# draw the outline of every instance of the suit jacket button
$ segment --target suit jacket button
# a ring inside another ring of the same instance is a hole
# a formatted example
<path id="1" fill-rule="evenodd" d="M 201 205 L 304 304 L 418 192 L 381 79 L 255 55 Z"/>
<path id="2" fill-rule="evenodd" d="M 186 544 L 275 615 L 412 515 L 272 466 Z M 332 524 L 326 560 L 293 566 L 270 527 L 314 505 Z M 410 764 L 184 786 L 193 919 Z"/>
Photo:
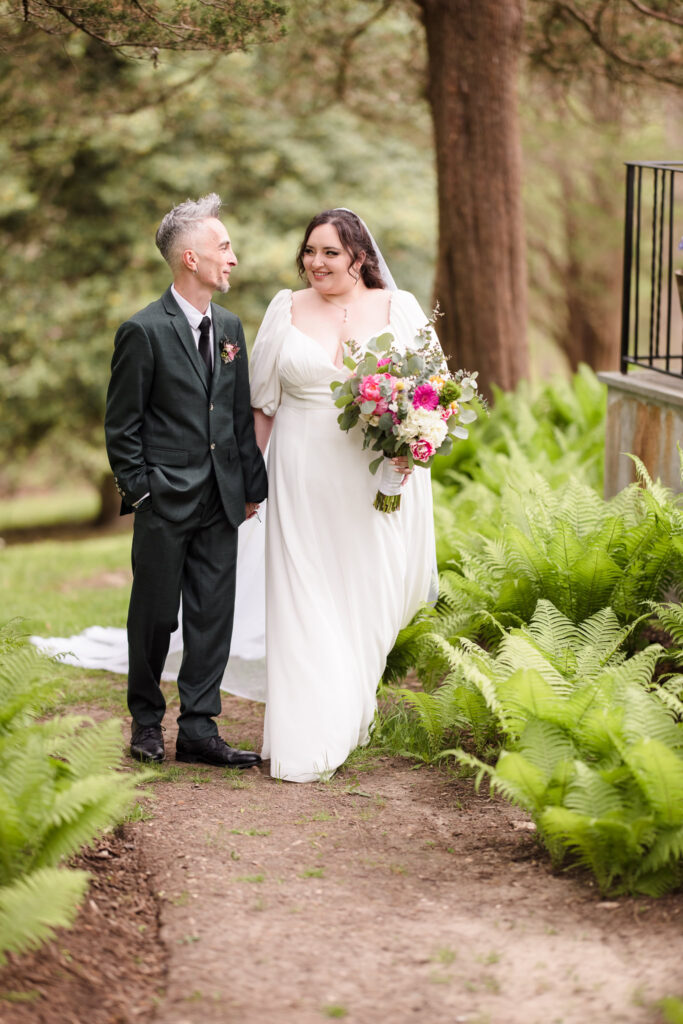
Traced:
<path id="1" fill-rule="evenodd" d="M 210 445 L 210 449 L 213 450 L 216 448 L 216 445 L 213 441 Z"/>
<path id="2" fill-rule="evenodd" d="M 213 411 L 214 409 L 214 405 L 215 404 L 211 403 L 209 409 L 209 411 Z"/>

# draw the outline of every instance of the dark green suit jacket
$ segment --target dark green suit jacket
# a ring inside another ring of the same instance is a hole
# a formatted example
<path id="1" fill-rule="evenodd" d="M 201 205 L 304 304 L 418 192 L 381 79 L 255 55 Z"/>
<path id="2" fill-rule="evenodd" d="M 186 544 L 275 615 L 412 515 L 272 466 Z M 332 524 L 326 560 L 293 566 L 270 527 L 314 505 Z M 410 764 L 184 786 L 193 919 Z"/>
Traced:
<path id="1" fill-rule="evenodd" d="M 122 500 L 121 515 L 132 511 L 133 504 L 149 492 L 153 509 L 166 519 L 179 522 L 194 512 L 213 470 L 228 521 L 236 528 L 245 518 L 245 502 L 260 502 L 268 495 L 265 465 L 256 444 L 250 402 L 247 352 L 242 325 L 237 316 L 212 303 L 211 309 L 214 331 L 214 364 L 211 376 L 201 359 L 188 322 L 169 288 L 163 296 L 123 323 L 117 332 L 106 408 L 105 431 L 108 456 Z M 227 345 L 237 346 L 237 354 L 231 362 L 221 359 L 221 349 Z"/>

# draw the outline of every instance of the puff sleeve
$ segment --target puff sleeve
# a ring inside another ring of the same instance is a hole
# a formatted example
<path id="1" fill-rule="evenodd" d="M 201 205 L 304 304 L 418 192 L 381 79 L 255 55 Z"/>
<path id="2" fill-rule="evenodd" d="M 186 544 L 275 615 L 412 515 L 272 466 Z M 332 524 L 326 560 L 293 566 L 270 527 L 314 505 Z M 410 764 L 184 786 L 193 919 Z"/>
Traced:
<path id="1" fill-rule="evenodd" d="M 414 295 L 408 291 L 398 290 L 392 294 L 392 319 L 400 329 L 401 341 L 409 345 L 413 342 L 418 330 L 427 327 L 429 323 L 428 317 L 423 311 Z M 429 333 L 438 342 L 434 330 L 430 326 Z"/>
<path id="2" fill-rule="evenodd" d="M 251 403 L 253 408 L 262 410 L 267 416 L 274 416 L 281 400 L 281 389 L 278 370 L 279 358 L 285 335 L 291 323 L 291 307 L 292 291 L 284 288 L 276 294 L 269 304 L 255 340 L 250 359 L 250 377 Z"/>

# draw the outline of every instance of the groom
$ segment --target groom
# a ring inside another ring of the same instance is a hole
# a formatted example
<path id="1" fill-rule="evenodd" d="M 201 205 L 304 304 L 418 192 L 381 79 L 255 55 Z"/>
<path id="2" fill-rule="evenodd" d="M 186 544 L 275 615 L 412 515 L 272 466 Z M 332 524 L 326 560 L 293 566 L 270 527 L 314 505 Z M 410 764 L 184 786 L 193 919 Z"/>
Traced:
<path id="1" fill-rule="evenodd" d="M 268 493 L 265 466 L 256 444 L 250 402 L 247 353 L 241 322 L 235 315 L 210 302 L 214 291 L 228 292 L 230 275 L 237 262 L 227 230 L 219 218 L 221 200 L 213 194 L 175 206 L 163 219 L 156 236 L 157 246 L 173 272 L 173 284 L 160 298 L 122 324 L 116 335 L 105 421 L 107 452 L 122 501 L 121 514 L 135 512 L 132 547 L 133 581 L 127 622 L 129 651 L 128 704 L 132 717 L 130 754 L 144 761 L 162 761 L 165 755 L 161 724 L 166 706 L 159 682 L 182 598 L 184 656 L 178 677 L 180 707 L 176 760 L 248 768 L 261 760 L 256 754 L 231 748 L 218 734 L 215 718 L 221 711 L 220 684 L 228 658 L 233 621 L 238 525 L 254 514 Z"/>

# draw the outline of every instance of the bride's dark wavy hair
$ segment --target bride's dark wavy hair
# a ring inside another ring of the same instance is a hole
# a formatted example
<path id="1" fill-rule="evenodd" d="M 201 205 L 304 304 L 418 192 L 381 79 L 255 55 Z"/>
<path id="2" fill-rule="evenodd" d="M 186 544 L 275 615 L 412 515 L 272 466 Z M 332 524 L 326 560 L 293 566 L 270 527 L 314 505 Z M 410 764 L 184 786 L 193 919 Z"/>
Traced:
<path id="1" fill-rule="evenodd" d="M 300 277 L 305 278 L 305 270 L 303 262 L 303 253 L 310 235 L 315 228 L 323 224 L 334 224 L 343 247 L 351 257 L 349 272 L 351 277 L 351 266 L 362 253 L 366 255 L 359 271 L 366 286 L 372 289 L 381 289 L 386 287 L 379 269 L 376 251 L 366 228 L 357 216 L 350 211 L 338 209 L 322 211 L 312 219 L 306 228 L 303 240 L 297 252 L 296 263 Z"/>

